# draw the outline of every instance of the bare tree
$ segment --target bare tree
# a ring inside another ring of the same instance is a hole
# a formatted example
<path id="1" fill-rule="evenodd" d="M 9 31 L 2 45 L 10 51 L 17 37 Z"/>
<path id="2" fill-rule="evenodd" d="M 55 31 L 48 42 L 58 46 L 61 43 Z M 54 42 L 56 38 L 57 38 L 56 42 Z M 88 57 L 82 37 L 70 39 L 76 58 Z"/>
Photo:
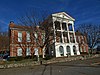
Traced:
<path id="1" fill-rule="evenodd" d="M 9 48 L 9 41 L 8 32 L 2 32 L 1 30 L 0 35 L 0 50 L 5 51 L 7 51 Z"/>
<path id="2" fill-rule="evenodd" d="M 46 48 L 48 44 L 51 40 L 52 42 L 52 38 L 50 38 L 50 36 L 52 33 L 52 28 L 49 26 L 48 25 L 52 23 L 49 23 L 49 22 L 46 18 L 48 14 L 47 15 L 47 11 L 46 14 L 44 11 L 43 15 L 40 11 L 40 13 L 36 13 L 33 11 L 26 13 L 25 15 L 17 19 L 19 20 L 18 24 L 22 26 L 23 26 L 23 29 L 25 25 L 26 26 L 28 27 L 27 30 L 28 31 L 31 33 L 32 33 L 31 39 L 36 39 L 36 42 L 35 42 L 37 46 L 41 48 L 42 50 L 43 59 L 44 57 L 44 50 L 46 53 L 45 49 L 46 50 L 45 46 Z"/>
<path id="3" fill-rule="evenodd" d="M 79 25 L 77 29 L 84 34 L 86 34 L 87 38 L 87 41 L 89 46 L 91 50 L 91 54 L 93 50 L 93 49 L 96 44 L 98 38 L 100 38 L 100 25 L 88 24 L 81 24 L 83 25 Z"/>

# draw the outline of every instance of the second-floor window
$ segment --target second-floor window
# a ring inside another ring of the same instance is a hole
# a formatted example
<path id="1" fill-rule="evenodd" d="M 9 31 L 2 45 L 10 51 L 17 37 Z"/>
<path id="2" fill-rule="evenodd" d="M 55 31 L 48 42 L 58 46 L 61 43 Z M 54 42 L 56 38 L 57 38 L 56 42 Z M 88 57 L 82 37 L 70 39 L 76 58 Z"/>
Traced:
<path id="1" fill-rule="evenodd" d="M 73 31 L 73 29 L 72 24 L 68 24 L 69 31 Z"/>
<path id="2" fill-rule="evenodd" d="M 34 33 L 34 41 L 37 42 L 38 40 L 38 34 L 36 33 Z"/>
<path id="3" fill-rule="evenodd" d="M 22 32 L 18 32 L 18 42 L 22 42 Z"/>
<path id="4" fill-rule="evenodd" d="M 44 44 L 45 40 L 45 33 L 42 33 L 42 41 Z"/>
<path id="5" fill-rule="evenodd" d="M 74 36 L 75 35 L 70 35 L 70 41 L 71 43 L 75 43 Z"/>
<path id="6" fill-rule="evenodd" d="M 78 36 L 78 40 L 80 44 L 81 39 L 80 41 L 80 36 Z"/>
<path id="7" fill-rule="evenodd" d="M 31 41 L 30 37 L 30 33 L 28 31 L 26 34 L 26 41 L 29 42 Z"/>
<path id="8" fill-rule="evenodd" d="M 66 23 L 62 23 L 62 28 L 63 30 L 67 30 Z"/>

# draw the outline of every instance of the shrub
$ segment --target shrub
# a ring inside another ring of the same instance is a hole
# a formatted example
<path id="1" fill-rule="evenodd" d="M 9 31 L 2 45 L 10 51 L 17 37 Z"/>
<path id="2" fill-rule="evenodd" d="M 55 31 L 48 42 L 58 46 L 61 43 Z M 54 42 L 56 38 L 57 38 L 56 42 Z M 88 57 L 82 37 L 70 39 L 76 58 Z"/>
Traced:
<path id="1" fill-rule="evenodd" d="M 23 57 L 19 56 L 17 57 L 10 57 L 8 61 L 20 61 L 24 59 Z"/>

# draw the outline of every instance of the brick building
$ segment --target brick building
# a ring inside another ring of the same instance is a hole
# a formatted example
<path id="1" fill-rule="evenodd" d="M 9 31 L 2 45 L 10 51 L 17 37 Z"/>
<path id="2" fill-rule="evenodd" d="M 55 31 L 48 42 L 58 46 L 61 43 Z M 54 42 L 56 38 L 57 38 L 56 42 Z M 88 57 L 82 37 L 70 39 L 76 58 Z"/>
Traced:
<path id="1" fill-rule="evenodd" d="M 81 33 L 78 31 L 75 32 L 76 36 L 76 40 L 79 45 L 79 50 L 81 54 L 88 53 L 88 47 L 86 35 Z"/>
<path id="2" fill-rule="evenodd" d="M 55 13 L 50 15 L 41 25 L 41 27 L 43 27 L 46 29 L 42 30 L 39 26 L 33 27 L 36 29 L 34 29 L 35 31 L 31 30 L 33 31 L 31 33 L 30 27 L 26 26 L 21 26 L 15 25 L 12 21 L 9 25 L 10 41 L 10 56 L 25 56 L 38 55 L 36 54 L 40 55 L 43 55 L 48 54 L 50 56 L 59 57 L 68 56 L 81 55 L 79 54 L 86 52 L 84 53 L 88 52 L 88 47 L 86 39 L 86 36 L 81 34 L 82 33 L 76 32 L 75 33 L 74 27 L 74 23 L 75 19 L 70 16 L 66 13 L 65 12 L 61 12 L 59 13 Z M 45 49 L 42 49 L 39 44 L 41 44 L 41 46 L 44 42 L 48 44 L 45 45 Z M 45 37 L 48 36 L 50 37 Z M 38 37 L 38 42 L 37 40 Z"/>
<path id="3" fill-rule="evenodd" d="M 39 26 L 34 27 L 34 32 L 33 31 L 31 32 L 32 29 L 27 26 L 20 26 L 16 25 L 12 22 L 10 22 L 9 26 L 9 30 L 10 44 L 10 50 L 9 48 L 10 52 L 10 56 L 12 57 L 19 56 L 31 56 L 36 54 L 37 56 L 37 54 L 42 55 L 42 50 L 39 45 L 40 43 L 41 45 L 43 42 L 43 38 L 42 40 L 43 34 L 42 36 L 42 31 L 39 27 Z M 34 37 L 33 34 L 33 32 L 34 33 Z M 37 40 L 38 38 L 38 42 Z M 39 42 L 39 44 L 37 43 Z"/>

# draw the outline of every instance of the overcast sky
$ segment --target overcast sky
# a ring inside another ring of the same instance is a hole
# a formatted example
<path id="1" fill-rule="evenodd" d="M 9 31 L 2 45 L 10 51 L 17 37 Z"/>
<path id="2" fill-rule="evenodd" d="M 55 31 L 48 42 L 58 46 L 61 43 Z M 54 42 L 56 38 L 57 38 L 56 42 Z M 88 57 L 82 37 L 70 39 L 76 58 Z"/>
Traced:
<path id="1" fill-rule="evenodd" d="M 14 21 L 16 24 L 17 18 L 18 16 L 22 14 L 22 13 L 28 9 L 33 8 L 34 8 L 39 11 L 41 10 L 45 10 L 51 13 L 64 11 L 65 12 L 66 12 L 74 18 L 75 18 L 76 22 L 75 20 L 75 26 L 78 26 L 76 25 L 87 23 L 100 24 L 100 0 L 0 0 L 0 29 L 2 28 L 3 31 L 7 31 L 8 29 L 8 25 L 10 21 Z"/>

